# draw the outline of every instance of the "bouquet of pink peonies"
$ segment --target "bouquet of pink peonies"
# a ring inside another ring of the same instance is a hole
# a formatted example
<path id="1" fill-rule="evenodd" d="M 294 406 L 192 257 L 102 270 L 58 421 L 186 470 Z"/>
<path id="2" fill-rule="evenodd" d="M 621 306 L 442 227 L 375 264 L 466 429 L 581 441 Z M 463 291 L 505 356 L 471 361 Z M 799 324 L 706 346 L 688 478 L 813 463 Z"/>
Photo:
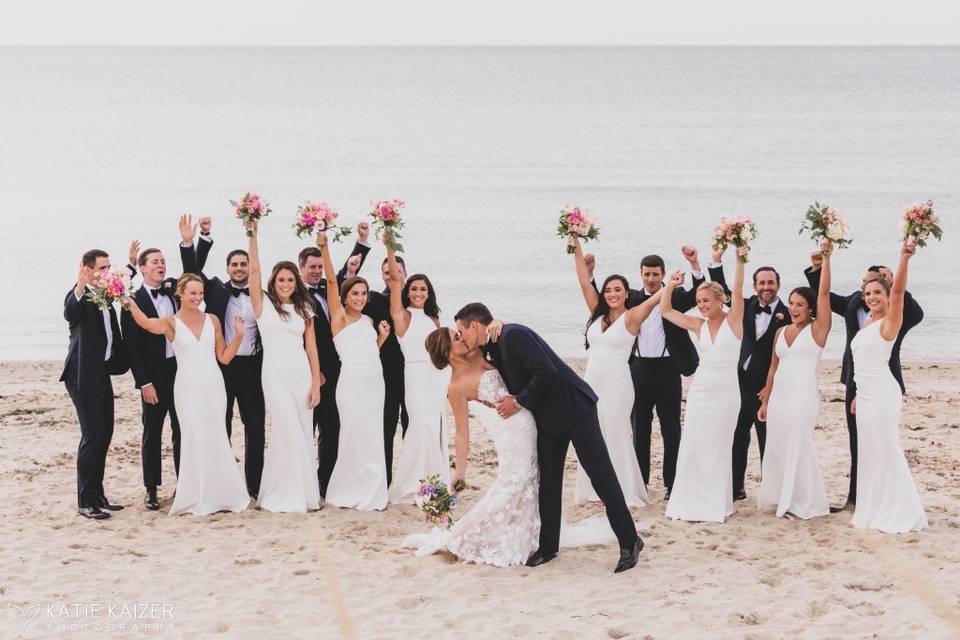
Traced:
<path id="1" fill-rule="evenodd" d="M 591 214 L 586 210 L 579 207 L 567 207 L 561 211 L 558 228 L 556 234 L 560 237 L 567 238 L 567 254 L 574 254 L 574 237 L 579 238 L 585 241 L 598 239 L 600 229 L 595 225 Z"/>
<path id="2" fill-rule="evenodd" d="M 395 198 L 390 200 L 377 201 L 372 204 L 372 209 L 369 215 L 373 219 L 375 228 L 375 235 L 378 239 L 383 235 L 390 246 L 394 251 L 404 251 L 402 246 L 397 240 L 402 236 L 397 232 L 405 226 L 399 211 L 405 206 L 405 201 Z"/>
<path id="3" fill-rule="evenodd" d="M 99 275 L 91 285 L 92 289 L 86 295 L 87 299 L 97 305 L 100 310 L 108 310 L 113 303 L 118 301 L 123 303 L 128 294 L 130 286 L 130 274 L 125 271 L 112 271 L 106 274 Z"/>
<path id="4" fill-rule="evenodd" d="M 741 216 L 734 218 L 721 218 L 720 224 L 715 228 L 712 246 L 716 251 L 723 251 L 731 244 L 738 248 L 743 247 L 749 248 L 749 244 L 758 234 L 755 224 L 749 218 Z M 743 263 L 749 262 L 748 255 L 743 255 L 739 257 Z"/>
<path id="5" fill-rule="evenodd" d="M 333 223 L 339 216 L 339 212 L 326 202 L 315 202 L 307 200 L 303 205 L 298 207 L 297 220 L 293 226 L 299 238 L 305 234 L 310 235 L 316 230 L 320 232 L 335 230 L 335 234 L 332 239 L 336 243 L 344 237 L 350 235 L 352 229 Z"/>
<path id="6" fill-rule="evenodd" d="M 931 235 L 940 242 L 942 238 L 942 229 L 939 225 L 939 217 L 933 214 L 933 201 L 929 200 L 924 203 L 917 204 L 904 212 L 901 224 L 901 231 L 904 242 L 910 237 L 915 238 L 917 246 L 922 247 L 926 246 L 926 239 Z"/>
<path id="7" fill-rule="evenodd" d="M 420 480 L 420 486 L 416 494 L 415 501 L 416 505 L 424 512 L 424 520 L 449 529 L 455 522 L 450 514 L 451 510 L 458 502 L 457 495 L 450 495 L 446 484 L 441 479 L 439 475 L 433 475 Z M 462 491 L 465 487 L 465 483 L 460 479 L 455 486 L 456 491 Z"/>
<path id="8" fill-rule="evenodd" d="M 811 239 L 817 242 L 824 240 L 829 240 L 839 248 L 844 248 L 852 244 L 853 240 L 847 237 L 849 229 L 843 216 L 827 205 L 821 205 L 817 202 L 809 206 L 799 233 L 801 234 L 805 231 L 811 231 Z"/>
<path id="9" fill-rule="evenodd" d="M 242 220 L 244 224 L 251 221 L 258 222 L 262 217 L 266 217 L 271 211 L 269 204 L 263 201 L 260 195 L 254 192 L 247 192 L 240 201 L 239 203 L 233 200 L 229 200 L 230 204 L 235 208 L 235 214 L 238 219 Z M 247 230 L 247 236 L 252 237 L 253 231 Z"/>

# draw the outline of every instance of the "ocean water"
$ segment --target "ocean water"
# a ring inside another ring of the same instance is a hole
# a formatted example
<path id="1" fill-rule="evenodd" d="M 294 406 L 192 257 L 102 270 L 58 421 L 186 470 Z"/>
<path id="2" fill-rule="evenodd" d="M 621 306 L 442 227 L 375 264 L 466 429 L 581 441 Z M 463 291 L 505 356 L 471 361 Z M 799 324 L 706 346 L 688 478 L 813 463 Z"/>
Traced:
<path id="1" fill-rule="evenodd" d="M 649 252 L 663 255 L 670 269 L 684 266 L 679 246 L 696 244 L 706 267 L 711 229 L 723 215 L 750 215 L 760 228 L 750 265 L 773 264 L 783 274 L 783 295 L 800 283 L 813 244 L 796 232 L 809 202 L 827 202 L 846 215 L 856 242 L 835 256 L 835 292 L 853 291 L 869 263 L 896 264 L 898 216 L 911 203 L 931 198 L 942 217 L 947 240 L 921 251 L 911 264 L 910 287 L 927 314 L 903 346 L 904 359 L 958 359 L 956 219 L 960 199 L 960 48 L 142 48 L 116 49 L 0 49 L 0 187 L 3 229 L 0 360 L 62 358 L 68 336 L 61 305 L 85 249 L 103 247 L 120 266 L 131 238 L 165 250 L 173 274 L 179 274 L 177 218 L 182 213 L 213 216 L 215 244 L 207 272 L 220 274 L 227 251 L 246 242 L 227 202 L 248 190 L 261 191 L 275 212 L 261 224 L 264 263 L 293 257 L 305 243 L 290 230 L 297 204 L 308 198 L 332 202 L 350 222 L 364 218 L 371 199 L 401 197 L 407 201 L 405 242 L 409 271 L 431 275 L 447 320 L 465 302 L 483 300 L 499 318 L 528 323 L 566 356 L 581 356 L 586 311 L 564 243 L 553 235 L 559 210 L 566 204 L 591 208 L 601 229 L 600 241 L 587 246 L 598 256 L 598 275 L 620 272 L 639 287 L 639 259 Z M 376 246 L 364 273 L 377 282 L 383 246 Z M 842 351 L 842 321 L 837 318 L 826 356 Z M 350 247 L 334 245 L 338 263 Z"/>

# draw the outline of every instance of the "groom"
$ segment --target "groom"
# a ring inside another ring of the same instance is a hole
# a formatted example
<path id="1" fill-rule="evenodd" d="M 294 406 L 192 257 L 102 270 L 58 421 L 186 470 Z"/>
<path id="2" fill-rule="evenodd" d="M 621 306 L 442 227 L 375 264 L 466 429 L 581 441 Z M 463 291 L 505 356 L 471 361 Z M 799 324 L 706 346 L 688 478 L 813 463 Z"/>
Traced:
<path id="1" fill-rule="evenodd" d="M 505 324 L 497 342 L 488 342 L 486 328 L 493 320 L 490 311 L 482 303 L 471 303 L 462 308 L 455 317 L 459 336 L 470 351 L 483 348 L 502 376 L 511 395 L 498 401 L 497 411 L 504 419 L 527 407 L 533 414 L 537 425 L 537 447 L 540 472 L 539 505 L 541 521 L 539 548 L 528 559 L 527 566 L 535 567 L 554 559 L 559 547 L 563 474 L 567 449 L 572 442 L 581 465 L 606 508 L 608 520 L 619 541 L 620 557 L 614 572 L 619 573 L 635 566 L 644 544 L 637 534 L 635 525 L 626 504 L 601 434 L 596 406 L 597 397 L 589 386 L 563 362 L 535 332 L 520 324 Z"/>

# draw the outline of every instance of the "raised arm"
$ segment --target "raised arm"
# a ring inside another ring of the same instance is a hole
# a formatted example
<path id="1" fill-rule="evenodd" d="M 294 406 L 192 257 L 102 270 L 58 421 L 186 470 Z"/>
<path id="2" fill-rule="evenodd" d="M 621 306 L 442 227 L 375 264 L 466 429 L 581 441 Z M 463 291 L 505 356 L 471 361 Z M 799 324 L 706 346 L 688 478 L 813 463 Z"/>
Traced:
<path id="1" fill-rule="evenodd" d="M 809 286 L 816 290 L 819 290 L 819 282 L 823 260 L 823 255 L 819 249 L 811 254 L 811 266 L 805 269 L 804 274 L 807 280 Z M 832 292 L 829 294 L 831 306 L 831 310 L 838 315 L 844 316 L 849 303 L 849 296 L 845 297 Z"/>
<path id="2" fill-rule="evenodd" d="M 639 333 L 642 323 L 646 320 L 653 308 L 659 305 L 661 298 L 664 294 L 664 289 L 662 288 L 639 305 L 633 307 L 626 312 L 625 324 L 627 329 L 630 334 L 635 335 Z"/>
<path id="3" fill-rule="evenodd" d="M 262 270 L 259 256 L 258 237 L 258 226 L 256 221 L 250 221 L 245 224 L 245 228 L 249 231 L 253 231 L 249 235 L 248 250 L 248 280 L 249 294 L 251 305 L 254 311 L 255 318 L 259 319 L 263 309 L 264 294 L 262 284 Z"/>
<path id="4" fill-rule="evenodd" d="M 730 309 L 726 319 L 730 327 L 734 334 L 738 339 L 742 339 L 744 307 L 745 301 L 743 296 L 745 264 L 741 258 L 747 255 L 749 251 L 749 247 L 738 247 L 733 290 L 730 295 Z"/>
<path id="5" fill-rule="evenodd" d="M 832 308 L 830 288 L 831 284 L 831 261 L 833 245 L 829 240 L 824 240 L 821 244 L 821 251 L 822 265 L 820 269 L 819 284 L 817 295 L 817 302 L 816 315 L 811 327 L 812 336 L 819 347 L 824 348 L 832 323 Z"/>
<path id="6" fill-rule="evenodd" d="M 221 364 L 226 365 L 230 363 L 236 355 L 241 345 L 245 330 L 245 325 L 242 317 L 238 314 L 235 318 L 235 334 L 234 338 L 229 345 L 225 343 L 223 332 L 219 319 L 214 314 L 208 314 L 215 328 L 215 351 L 217 359 Z"/>
<path id="7" fill-rule="evenodd" d="M 662 290 L 659 304 L 662 317 L 675 325 L 690 331 L 698 332 L 705 320 L 689 316 L 673 308 L 672 303 L 673 292 L 678 286 L 682 285 L 684 278 L 684 271 L 678 270 L 672 276 L 669 282 Z"/>
<path id="8" fill-rule="evenodd" d="M 146 331 L 152 334 L 165 336 L 168 341 L 173 342 L 175 337 L 175 326 L 173 316 L 158 318 L 150 318 L 146 316 L 132 298 L 128 298 L 124 302 L 134 322 Z"/>
<path id="9" fill-rule="evenodd" d="M 411 314 L 402 305 L 402 291 L 404 284 L 402 280 L 400 267 L 397 261 L 394 249 L 389 241 L 388 234 L 384 233 L 383 238 L 387 253 L 388 266 L 390 275 L 390 313 L 396 335 L 400 337 L 404 336 L 409 325 Z"/>
<path id="10" fill-rule="evenodd" d="M 317 232 L 316 239 L 316 245 L 321 252 L 323 258 L 324 272 L 327 283 L 327 299 L 331 322 L 331 327 L 336 318 L 336 323 L 342 323 L 342 317 L 344 309 L 340 299 L 340 289 L 337 277 L 337 273 L 334 268 L 329 250 L 328 239 L 325 232 Z"/>
<path id="11" fill-rule="evenodd" d="M 904 244 L 901 250 L 899 262 L 894 278 L 889 298 L 889 308 L 887 313 L 884 317 L 880 329 L 881 335 L 884 340 L 891 341 L 895 339 L 903 323 L 904 309 L 904 299 L 908 278 L 908 263 L 916 252 L 916 242 L 912 239 L 908 239 Z"/>
<path id="12" fill-rule="evenodd" d="M 600 297 L 603 293 L 598 291 L 592 279 L 592 274 L 585 259 L 580 241 L 576 236 L 572 236 L 574 251 L 574 260 L 576 273 L 583 297 L 589 313 L 593 313 L 599 303 Z"/>
<path id="13" fill-rule="evenodd" d="M 462 386 L 451 383 L 448 389 L 448 397 L 453 413 L 455 424 L 455 459 L 454 470 L 449 485 L 449 492 L 452 494 L 456 492 L 454 488 L 459 481 L 465 481 L 465 476 L 468 460 L 470 438 L 469 433 L 469 421 L 468 398 Z"/>
<path id="14" fill-rule="evenodd" d="M 765 386 L 761 390 L 758 394 L 761 404 L 757 413 L 757 418 L 762 422 L 766 422 L 768 401 L 771 393 L 777 368 L 779 363 L 779 359 L 776 353 L 776 349 L 774 349 L 772 355 Z M 778 344 L 780 334 L 785 328 L 780 326 L 775 335 L 773 345 Z M 831 316 L 828 310 L 827 317 Z"/>

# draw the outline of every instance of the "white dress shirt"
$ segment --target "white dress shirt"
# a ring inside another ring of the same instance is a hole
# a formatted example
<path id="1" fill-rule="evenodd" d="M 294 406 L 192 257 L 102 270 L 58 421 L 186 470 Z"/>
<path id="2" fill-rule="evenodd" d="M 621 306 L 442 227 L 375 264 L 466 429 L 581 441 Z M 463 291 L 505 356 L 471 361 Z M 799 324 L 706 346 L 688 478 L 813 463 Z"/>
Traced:
<path id="1" fill-rule="evenodd" d="M 779 298 L 769 305 L 771 313 L 756 313 L 754 317 L 755 327 L 755 337 L 757 341 L 766 333 L 772 321 L 774 314 L 776 314 L 781 303 Z M 743 370 L 747 369 L 752 358 L 752 354 L 744 361 Z M 758 301 L 758 309 L 764 307 Z"/>
<path id="2" fill-rule="evenodd" d="M 107 340 L 104 361 L 109 361 L 112 351 L 112 345 L 113 335 L 109 309 L 101 311 Z M 78 295 L 74 292 L 78 302 L 82 302 L 84 295 Z M 94 289 L 89 285 L 87 285 L 86 290 L 91 291 Z"/>
<path id="3" fill-rule="evenodd" d="M 150 295 L 151 301 L 157 313 L 157 317 L 169 317 L 175 315 L 176 311 L 175 306 L 171 297 L 166 295 L 153 296 L 153 291 L 160 289 L 144 284 L 144 287 Z M 172 343 L 166 340 L 166 350 L 165 354 L 168 359 L 175 355 Z"/>
<path id="4" fill-rule="evenodd" d="M 864 327 L 870 315 L 870 311 L 861 304 L 857 309 L 858 325 L 861 330 Z"/>
<path id="5" fill-rule="evenodd" d="M 320 294 L 318 290 L 314 295 L 314 299 L 318 302 L 320 307 L 322 310 L 324 315 L 329 323 L 330 315 L 329 310 L 328 303 L 325 297 Z"/>
<path id="6" fill-rule="evenodd" d="M 236 355 L 241 356 L 250 356 L 255 354 L 258 334 L 256 319 L 249 295 L 245 294 L 235 295 L 231 293 L 225 313 L 224 337 L 227 344 L 231 343 L 236 335 L 235 326 L 235 320 L 238 316 L 243 319 L 245 327 L 244 336 Z M 227 287 L 228 290 L 234 289 L 232 285 Z"/>
<path id="7" fill-rule="evenodd" d="M 658 305 L 656 305 L 642 324 L 637 336 L 636 346 L 639 357 L 651 358 L 669 357 L 669 351 L 666 345 L 666 338 L 663 319 Z M 692 271 L 691 275 L 694 279 L 704 277 L 700 271 Z M 655 292 L 650 292 L 644 289 L 644 294 L 651 297 Z"/>

